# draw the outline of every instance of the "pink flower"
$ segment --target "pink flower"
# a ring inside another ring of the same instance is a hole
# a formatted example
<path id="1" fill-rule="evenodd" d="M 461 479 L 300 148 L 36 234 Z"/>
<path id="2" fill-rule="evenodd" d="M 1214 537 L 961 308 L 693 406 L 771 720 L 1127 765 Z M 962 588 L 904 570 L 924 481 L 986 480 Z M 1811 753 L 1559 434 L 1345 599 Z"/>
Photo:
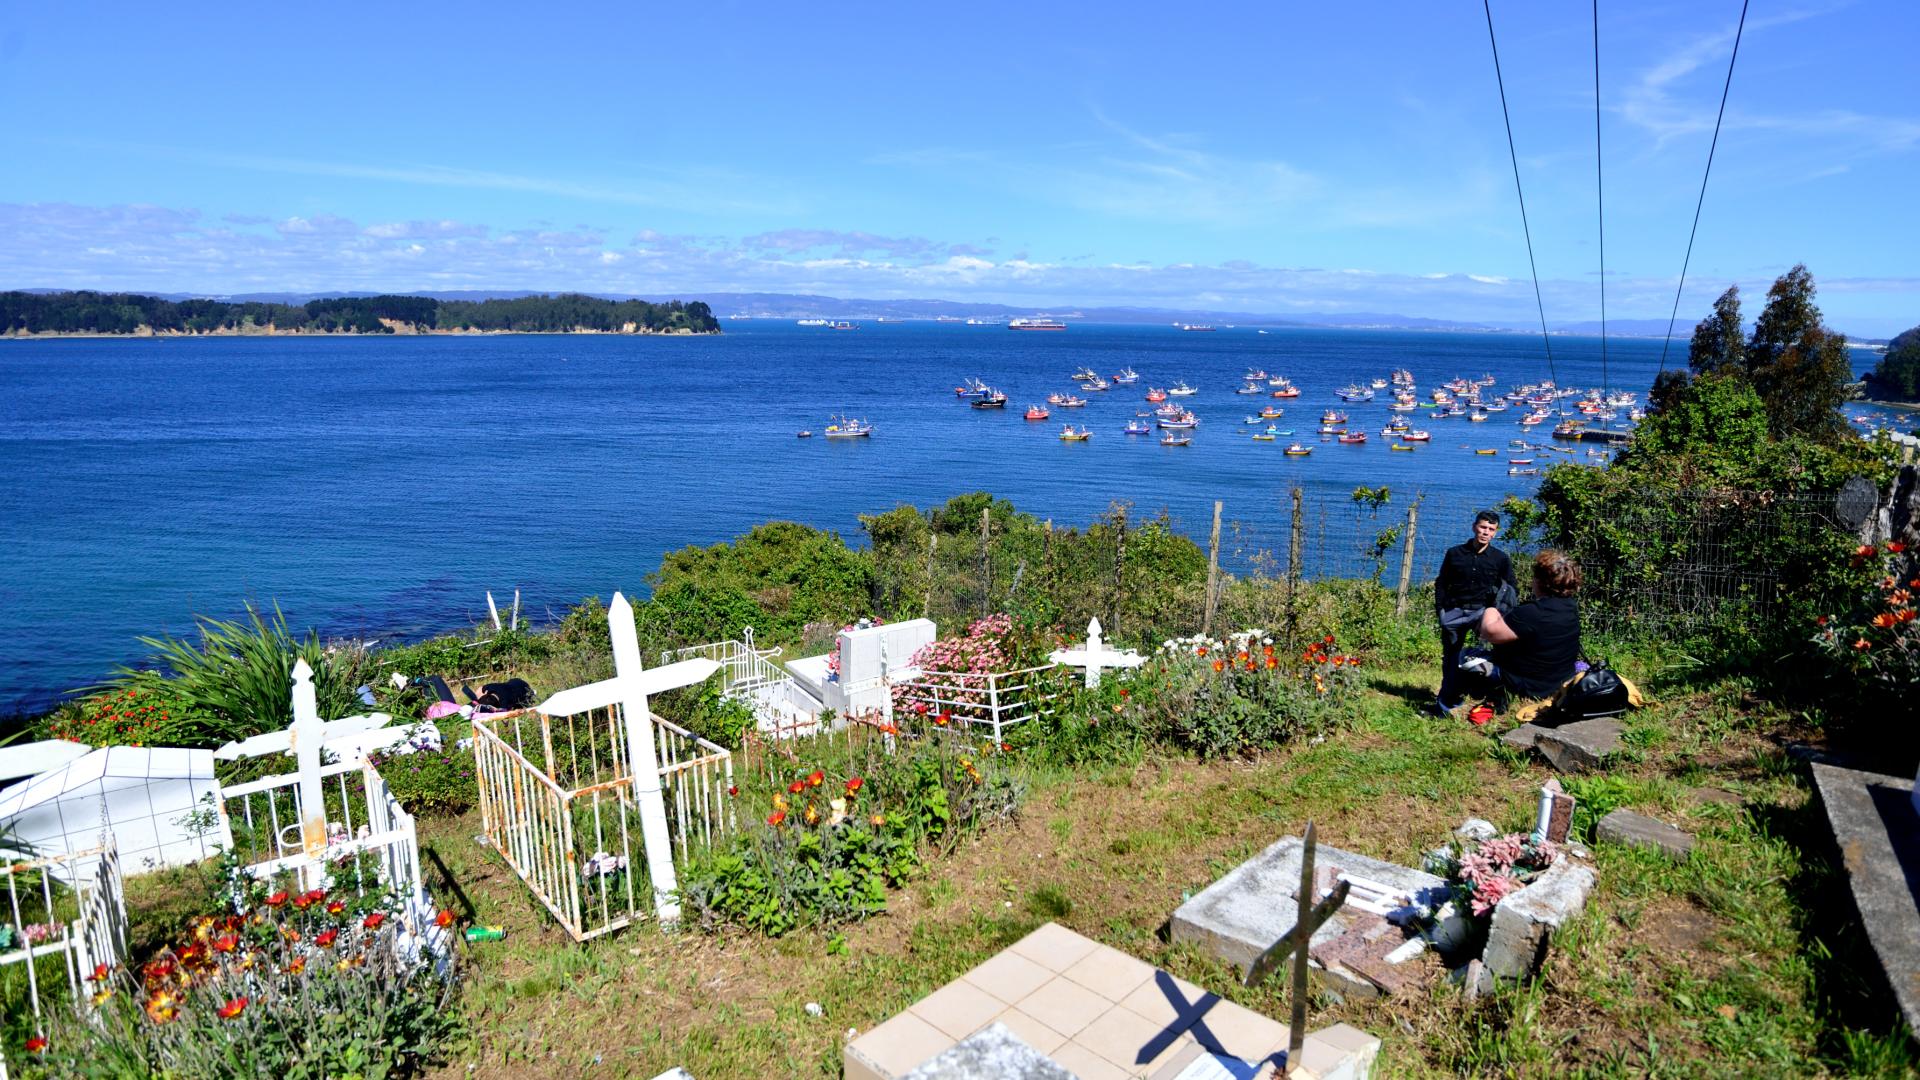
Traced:
<path id="1" fill-rule="evenodd" d="M 1486 877 L 1474 886 L 1470 906 L 1474 915 L 1484 915 L 1493 910 L 1500 900 L 1521 887 L 1519 880 L 1511 875 Z"/>

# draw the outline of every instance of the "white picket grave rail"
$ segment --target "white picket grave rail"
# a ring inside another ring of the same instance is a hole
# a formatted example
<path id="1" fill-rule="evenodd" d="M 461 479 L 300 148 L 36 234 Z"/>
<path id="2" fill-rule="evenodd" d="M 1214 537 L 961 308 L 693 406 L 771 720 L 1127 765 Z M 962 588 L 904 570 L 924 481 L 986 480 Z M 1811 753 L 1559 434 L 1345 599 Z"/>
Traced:
<path id="1" fill-rule="evenodd" d="M 894 720 L 930 732 L 945 731 L 968 738 L 986 737 L 999 745 L 1012 727 L 1048 713 L 1064 686 L 1059 667 L 1050 664 L 1016 670 L 987 672 L 922 671 L 891 684 Z M 935 722 L 943 714 L 948 718 L 944 725 Z"/>
<path id="2" fill-rule="evenodd" d="M 0 865 L 0 880 L 4 880 L 6 910 L 0 913 L 0 922 L 11 929 L 5 950 L 0 950 L 0 988 L 11 1004 L 15 993 L 23 992 L 36 1035 L 46 1036 L 46 1012 L 55 1005 L 56 980 L 64 976 L 69 1002 L 74 1007 L 90 1006 L 90 979 L 99 963 L 112 968 L 122 965 L 127 951 L 127 919 L 117 847 L 110 837 L 102 846 L 82 851 Z M 0 1080 L 7 1076 L 6 1055 L 17 1047 L 0 1046 Z M 45 971 L 47 957 L 58 957 L 59 976 Z"/>
<path id="3" fill-rule="evenodd" d="M 484 836 L 576 941 L 585 941 L 644 919 L 655 893 L 645 857 L 622 707 L 617 704 L 559 717 L 531 709 L 473 719 L 474 749 Z M 727 793 L 733 778 L 730 752 L 654 715 L 651 725 L 672 853 L 680 861 L 728 834 L 736 827 Z"/>
<path id="4" fill-rule="evenodd" d="M 377 884 L 408 902 L 423 894 L 416 821 L 391 792 L 386 782 L 369 763 L 349 760 L 319 767 L 323 795 L 327 842 L 318 852 L 307 851 L 300 834 L 304 811 L 300 773 L 274 775 L 221 789 L 220 812 L 232 833 L 241 868 L 250 876 L 265 882 L 290 871 L 314 887 L 333 888 L 334 867 L 365 852 L 377 853 Z M 347 880 L 362 895 L 369 884 L 356 873 Z"/>

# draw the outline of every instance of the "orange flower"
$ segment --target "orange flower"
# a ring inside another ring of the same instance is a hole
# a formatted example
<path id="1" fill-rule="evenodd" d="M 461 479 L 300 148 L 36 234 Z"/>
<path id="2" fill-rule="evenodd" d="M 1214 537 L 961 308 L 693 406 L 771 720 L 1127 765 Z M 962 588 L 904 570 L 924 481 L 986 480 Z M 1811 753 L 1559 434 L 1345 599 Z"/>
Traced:
<path id="1" fill-rule="evenodd" d="M 325 909 L 328 914 L 338 916 L 344 912 L 344 902 L 339 900 L 335 900 L 328 903 Z"/>
<path id="2" fill-rule="evenodd" d="M 1906 589 L 1897 589 L 1888 596 L 1889 603 L 1897 607 L 1906 605 L 1911 599 L 1911 593 Z"/>
<path id="3" fill-rule="evenodd" d="M 329 928 L 315 937 L 314 944 L 321 948 L 331 948 L 337 938 L 338 930 L 334 928 Z"/>
<path id="4" fill-rule="evenodd" d="M 768 825 L 779 827 L 783 824 L 787 816 L 785 810 L 777 810 L 766 819 Z"/>
<path id="5" fill-rule="evenodd" d="M 950 713 L 946 711 L 941 711 L 935 718 L 935 722 L 937 726 L 947 726 L 951 718 Z"/>
<path id="6" fill-rule="evenodd" d="M 886 820 L 884 814 L 876 813 L 870 817 L 870 824 L 876 828 L 884 825 Z"/>
<path id="7" fill-rule="evenodd" d="M 1003 741 L 1000 745 L 1001 752 L 1006 753 L 1011 752 L 1011 744 Z"/>
<path id="8" fill-rule="evenodd" d="M 846 792 L 850 795 L 857 793 L 864 784 L 864 779 L 856 776 L 846 781 Z"/>
<path id="9" fill-rule="evenodd" d="M 1225 667 L 1225 662 L 1221 660 L 1215 660 L 1212 664 L 1212 670 L 1217 673 L 1223 671 Z"/>
<path id="10" fill-rule="evenodd" d="M 213 941 L 213 947 L 216 951 L 224 953 L 232 953 L 238 946 L 238 937 L 232 934 L 224 934 Z"/>
<path id="11" fill-rule="evenodd" d="M 1278 661 L 1276 657 L 1269 653 L 1265 659 L 1265 666 L 1269 671 L 1277 668 Z"/>
<path id="12" fill-rule="evenodd" d="M 266 898 L 265 903 L 270 907 L 278 907 L 286 903 L 289 898 L 289 892 L 282 890 L 274 893 Z"/>
<path id="13" fill-rule="evenodd" d="M 1208 652 L 1207 646 L 1199 646 L 1196 650 L 1196 655 L 1200 657 L 1205 657 Z"/>
<path id="14" fill-rule="evenodd" d="M 165 990 L 152 995 L 144 1005 L 144 1009 L 149 1018 L 156 1023 L 165 1023 L 173 1019 L 178 1012 L 173 995 Z"/>
<path id="15" fill-rule="evenodd" d="M 307 958 L 303 955 L 297 956 L 286 966 L 286 973 L 292 975 L 299 975 L 303 972 L 307 962 Z"/>
<path id="16" fill-rule="evenodd" d="M 221 1019 L 234 1019 L 243 1013 L 249 1005 L 249 998 L 242 996 L 230 1000 L 216 1011 Z"/>
<path id="17" fill-rule="evenodd" d="M 804 813 L 804 819 L 806 824 L 810 826 L 818 824 L 820 816 L 816 806 L 809 802 Z"/>
<path id="18" fill-rule="evenodd" d="M 103 963 L 98 963 L 89 977 L 87 981 L 98 982 L 103 981 L 108 978 L 111 971 L 110 965 Z"/>
<path id="19" fill-rule="evenodd" d="M 1900 623 L 1905 623 L 1912 622 L 1916 616 L 1916 611 L 1912 608 L 1904 608 L 1895 613 L 1896 620 Z"/>
<path id="20" fill-rule="evenodd" d="M 115 991 L 110 988 L 104 988 L 91 995 L 92 1004 L 96 1007 L 103 1005 L 114 996 Z"/>
<path id="21" fill-rule="evenodd" d="M 1872 625 L 1877 628 L 1888 629 L 1895 625 L 1897 619 L 1893 613 L 1883 612 L 1874 616 L 1871 621 Z"/>
<path id="22" fill-rule="evenodd" d="M 796 780 L 789 784 L 787 791 L 791 794 L 798 794 L 805 790 L 806 785 L 804 781 L 800 780 Z"/>
<path id="23" fill-rule="evenodd" d="M 1323 643 L 1327 645 L 1332 645 L 1335 641 L 1335 636 L 1332 634 L 1328 634 L 1323 639 Z"/>
<path id="24" fill-rule="evenodd" d="M 454 921 L 454 915 L 450 909 L 442 909 L 436 914 L 435 921 L 436 926 L 443 929 L 451 926 Z"/>
<path id="25" fill-rule="evenodd" d="M 1876 549 L 1871 545 L 1861 545 L 1856 549 L 1855 556 L 1856 559 L 1864 559 L 1873 557 L 1876 553 Z"/>
<path id="26" fill-rule="evenodd" d="M 808 776 L 807 781 L 808 785 L 814 787 L 820 787 L 824 780 L 824 773 L 820 770 L 816 770 Z"/>
<path id="27" fill-rule="evenodd" d="M 1863 637 L 1856 640 L 1852 646 L 1855 650 L 1863 652 L 1871 648 L 1871 643 Z"/>
<path id="28" fill-rule="evenodd" d="M 385 920 L 386 914 L 379 912 L 375 912 L 366 916 L 363 922 L 363 926 L 369 930 L 378 930 Z"/>
<path id="29" fill-rule="evenodd" d="M 44 1053 L 49 1044 L 48 1038 L 37 1035 L 25 1040 L 25 1048 L 29 1053 L 38 1054 Z"/>

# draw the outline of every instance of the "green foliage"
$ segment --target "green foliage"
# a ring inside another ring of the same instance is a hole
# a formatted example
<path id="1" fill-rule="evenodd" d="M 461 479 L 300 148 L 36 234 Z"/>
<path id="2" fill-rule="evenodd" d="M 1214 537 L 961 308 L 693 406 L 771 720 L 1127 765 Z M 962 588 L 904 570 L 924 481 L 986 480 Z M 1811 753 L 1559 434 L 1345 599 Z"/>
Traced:
<path id="1" fill-rule="evenodd" d="M 1896 336 L 1890 341 L 1886 352 L 1868 379 L 1876 393 L 1893 399 L 1909 401 L 1920 398 L 1920 327 L 1914 327 Z"/>
<path id="2" fill-rule="evenodd" d="M 123 668 L 98 689 L 110 695 L 133 690 L 136 698 L 159 704 L 163 728 L 132 726 L 136 738 L 189 747 L 208 747 L 291 725 L 291 692 L 295 664 L 304 658 L 312 668 L 319 711 L 324 718 L 354 713 L 360 704 L 356 691 L 368 669 L 366 654 L 355 648 L 328 648 L 311 632 L 304 638 L 294 637 L 277 608 L 270 622 L 249 605 L 246 621 L 226 621 L 200 617 L 200 641 L 145 636 L 138 640 L 154 651 L 150 668 Z M 88 729 L 117 737 L 114 725 L 96 725 Z"/>
<path id="3" fill-rule="evenodd" d="M 1716 300 L 1712 314 L 1696 326 L 1689 348 L 1689 367 L 1695 375 L 1743 373 L 1746 369 L 1746 344 L 1744 338 L 1738 286 L 1731 286 Z"/>
<path id="4" fill-rule="evenodd" d="M 1333 634 L 1309 647 L 1300 657 L 1281 656 L 1276 646 L 1256 629 L 1219 641 L 1198 637 L 1174 641 L 1131 681 L 1131 691 L 1118 718 L 1139 728 L 1149 740 L 1206 759 L 1252 755 L 1298 739 L 1327 732 L 1350 716 L 1357 685 L 1357 659 L 1335 652 Z"/>
<path id="5" fill-rule="evenodd" d="M 129 334 L 145 329 L 162 333 L 206 333 L 271 327 L 280 332 L 392 334 L 397 324 L 406 328 L 527 332 L 718 332 L 719 326 L 707 303 L 672 301 L 660 304 L 637 300 L 614 301 L 574 294 L 481 301 L 442 301 L 416 296 L 341 297 L 317 299 L 302 305 L 204 300 L 170 301 L 146 295 L 82 291 L 46 294 L 0 292 L 0 333 L 84 333 Z"/>
<path id="6" fill-rule="evenodd" d="M 1576 799 L 1569 837 L 1591 844 L 1595 841 L 1594 830 L 1600 820 L 1616 809 L 1653 802 L 1654 793 L 1646 780 L 1626 775 L 1602 774 L 1601 775 L 1564 777 L 1561 781 L 1563 788 Z"/>
<path id="7" fill-rule="evenodd" d="M 741 749 L 744 733 L 755 725 L 751 704 L 741 700 L 722 696 L 717 676 L 699 685 L 668 691 L 655 696 L 651 704 L 655 711 L 697 735 L 723 747 L 736 750 Z"/>
<path id="8" fill-rule="evenodd" d="M 788 521 L 760 525 L 733 541 L 704 548 L 690 546 L 667 554 L 653 580 L 653 597 L 636 612 L 644 640 L 662 647 L 738 638 L 750 624 L 764 641 L 797 642 L 807 624 L 823 621 L 839 627 L 871 613 L 873 574 L 869 555 L 849 549 L 838 535 Z"/>
<path id="9" fill-rule="evenodd" d="M 459 815 L 472 808 L 478 801 L 474 754 L 471 748 L 455 749 L 455 738 L 464 738 L 468 729 L 462 725 L 458 735 L 445 738 L 444 750 L 423 750 L 408 754 L 377 753 L 368 758 L 399 803 L 415 815 Z M 357 788 L 360 780 L 351 781 Z"/>

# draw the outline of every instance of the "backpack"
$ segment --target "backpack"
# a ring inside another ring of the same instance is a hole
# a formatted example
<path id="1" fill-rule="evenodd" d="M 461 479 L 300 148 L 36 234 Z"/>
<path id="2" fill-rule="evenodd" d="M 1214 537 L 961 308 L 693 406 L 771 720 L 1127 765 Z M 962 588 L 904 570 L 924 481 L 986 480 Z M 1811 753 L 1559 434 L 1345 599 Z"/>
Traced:
<path id="1" fill-rule="evenodd" d="M 1622 715 L 1633 703 L 1633 693 L 1628 683 L 1602 662 L 1597 662 L 1562 686 L 1552 702 L 1552 710 L 1567 720 L 1581 720 Z"/>

